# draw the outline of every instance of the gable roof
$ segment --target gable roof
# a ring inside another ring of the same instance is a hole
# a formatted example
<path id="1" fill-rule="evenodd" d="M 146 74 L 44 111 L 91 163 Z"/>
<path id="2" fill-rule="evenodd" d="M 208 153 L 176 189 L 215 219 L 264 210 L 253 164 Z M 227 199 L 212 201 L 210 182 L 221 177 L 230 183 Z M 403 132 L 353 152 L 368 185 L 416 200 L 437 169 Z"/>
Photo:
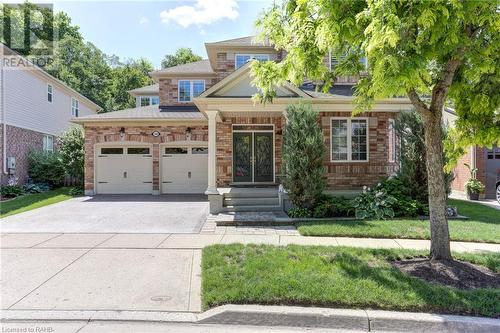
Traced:
<path id="1" fill-rule="evenodd" d="M 255 40 L 255 36 L 247 36 L 243 37 L 214 42 L 209 42 L 204 44 L 207 46 L 259 46 L 272 47 L 270 43 L 266 40 L 265 42 L 258 42 Z"/>
<path id="2" fill-rule="evenodd" d="M 101 110 L 102 108 L 91 100 L 74 89 L 68 86 L 67 84 L 51 75 L 41 68 L 23 56 L 8 47 L 2 43 L 0 43 L 0 53 L 4 58 L 11 57 L 18 58 L 24 63 L 29 64 L 30 68 L 25 72 L 31 73 L 40 77 L 58 86 L 67 92 L 67 93 L 75 95 L 74 97 L 78 99 L 80 103 L 83 103 L 90 107 L 94 112 Z"/>
<path id="3" fill-rule="evenodd" d="M 133 96 L 150 94 L 158 94 L 159 92 L 159 85 L 158 83 L 150 85 L 141 87 L 127 91 Z"/>
<path id="4" fill-rule="evenodd" d="M 151 75 L 154 79 L 160 76 L 169 76 L 182 75 L 186 76 L 193 75 L 207 75 L 211 76 L 216 74 L 215 73 L 212 68 L 208 59 L 198 61 L 194 62 L 175 66 L 167 68 L 152 72 Z"/>
<path id="5" fill-rule="evenodd" d="M 250 70 L 251 62 L 246 63 L 246 64 L 235 71 L 222 80 L 203 92 L 197 99 L 215 97 L 221 97 L 219 98 L 230 97 L 234 98 L 241 97 L 252 97 L 247 95 L 241 96 L 234 95 L 224 96 L 224 92 L 228 92 L 231 88 L 236 86 L 239 83 L 248 84 L 248 79 L 250 76 Z M 283 95 L 277 97 L 298 97 L 309 98 L 311 97 L 297 87 L 294 86 L 288 83 L 277 89 Z M 217 93 L 222 93 L 218 96 Z"/>

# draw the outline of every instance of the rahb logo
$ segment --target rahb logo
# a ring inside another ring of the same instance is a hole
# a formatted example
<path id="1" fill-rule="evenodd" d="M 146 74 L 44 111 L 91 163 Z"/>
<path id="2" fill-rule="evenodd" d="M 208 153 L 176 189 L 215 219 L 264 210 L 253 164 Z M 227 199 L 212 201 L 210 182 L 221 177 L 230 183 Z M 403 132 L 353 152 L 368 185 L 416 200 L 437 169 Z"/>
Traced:
<path id="1" fill-rule="evenodd" d="M 4 66 L 9 67 L 27 67 L 35 65 L 39 67 L 43 67 L 53 62 L 54 49 L 57 42 L 57 33 L 54 27 L 54 19 L 53 4 L 47 3 L 35 3 L 9 3 L 0 5 L 0 15 L 1 19 L 0 34 L 1 41 L 8 49 L 2 46 L 2 61 Z M 17 55 L 21 55 L 29 59 L 29 62 L 24 61 Z"/>

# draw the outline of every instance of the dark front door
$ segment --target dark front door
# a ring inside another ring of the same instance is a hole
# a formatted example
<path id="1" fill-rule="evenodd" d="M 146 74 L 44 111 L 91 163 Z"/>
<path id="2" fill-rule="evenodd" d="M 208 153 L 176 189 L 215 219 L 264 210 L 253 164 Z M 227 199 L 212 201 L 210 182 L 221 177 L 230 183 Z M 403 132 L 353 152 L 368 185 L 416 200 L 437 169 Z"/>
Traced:
<path id="1" fill-rule="evenodd" d="M 233 179 L 234 182 L 273 182 L 274 167 L 273 150 L 273 132 L 233 132 L 233 168 L 234 172 Z"/>
<path id="2" fill-rule="evenodd" d="M 273 165 L 273 133 L 269 132 L 254 132 L 254 182 L 272 182 L 274 170 Z"/>

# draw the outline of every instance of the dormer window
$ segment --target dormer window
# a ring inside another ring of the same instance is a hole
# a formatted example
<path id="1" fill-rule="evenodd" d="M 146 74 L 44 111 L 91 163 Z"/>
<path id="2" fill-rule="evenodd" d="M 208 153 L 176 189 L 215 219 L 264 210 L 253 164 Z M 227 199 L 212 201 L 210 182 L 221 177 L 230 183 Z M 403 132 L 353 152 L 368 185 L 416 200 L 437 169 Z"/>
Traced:
<path id="1" fill-rule="evenodd" d="M 188 102 L 192 101 L 192 98 L 199 96 L 205 89 L 205 80 L 178 80 L 178 102 Z"/>
<path id="2" fill-rule="evenodd" d="M 236 54 L 235 59 L 235 69 L 237 69 L 244 65 L 249 61 L 253 59 L 260 61 L 268 61 L 269 59 L 269 55 L 267 54 Z"/>
<path id="3" fill-rule="evenodd" d="M 138 106 L 141 106 L 157 105 L 159 104 L 159 97 L 157 96 L 140 96 L 142 97 L 138 97 Z"/>

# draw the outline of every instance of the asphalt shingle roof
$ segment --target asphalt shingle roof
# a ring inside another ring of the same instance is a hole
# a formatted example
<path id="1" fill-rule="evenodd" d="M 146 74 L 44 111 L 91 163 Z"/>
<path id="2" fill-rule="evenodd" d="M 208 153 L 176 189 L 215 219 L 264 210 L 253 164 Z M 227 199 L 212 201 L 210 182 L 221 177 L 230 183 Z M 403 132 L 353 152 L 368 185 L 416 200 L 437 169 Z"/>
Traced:
<path id="1" fill-rule="evenodd" d="M 145 86 L 130 90 L 129 93 L 141 94 L 152 93 L 156 93 L 156 95 L 159 91 L 159 84 L 154 84 L 146 86 Z"/>
<path id="2" fill-rule="evenodd" d="M 156 73 L 214 73 L 212 68 L 208 59 L 204 59 L 204 60 L 175 66 L 156 71 Z"/>
<path id="3" fill-rule="evenodd" d="M 255 36 L 245 36 L 247 37 L 243 37 L 232 39 L 214 42 L 208 43 L 205 44 L 213 45 L 217 45 L 224 46 L 222 45 L 241 46 L 269 46 L 271 45 L 267 42 L 263 42 L 265 43 L 255 41 Z"/>
<path id="4" fill-rule="evenodd" d="M 172 110 L 168 112 L 161 112 L 158 105 L 149 105 L 151 106 L 146 106 L 115 111 L 97 114 L 81 117 L 74 119 L 78 122 L 83 122 L 87 120 L 91 121 L 94 120 L 103 120 L 126 119 L 141 119 L 164 120 L 206 120 L 205 116 L 200 112 L 186 111 L 176 111 Z"/>

